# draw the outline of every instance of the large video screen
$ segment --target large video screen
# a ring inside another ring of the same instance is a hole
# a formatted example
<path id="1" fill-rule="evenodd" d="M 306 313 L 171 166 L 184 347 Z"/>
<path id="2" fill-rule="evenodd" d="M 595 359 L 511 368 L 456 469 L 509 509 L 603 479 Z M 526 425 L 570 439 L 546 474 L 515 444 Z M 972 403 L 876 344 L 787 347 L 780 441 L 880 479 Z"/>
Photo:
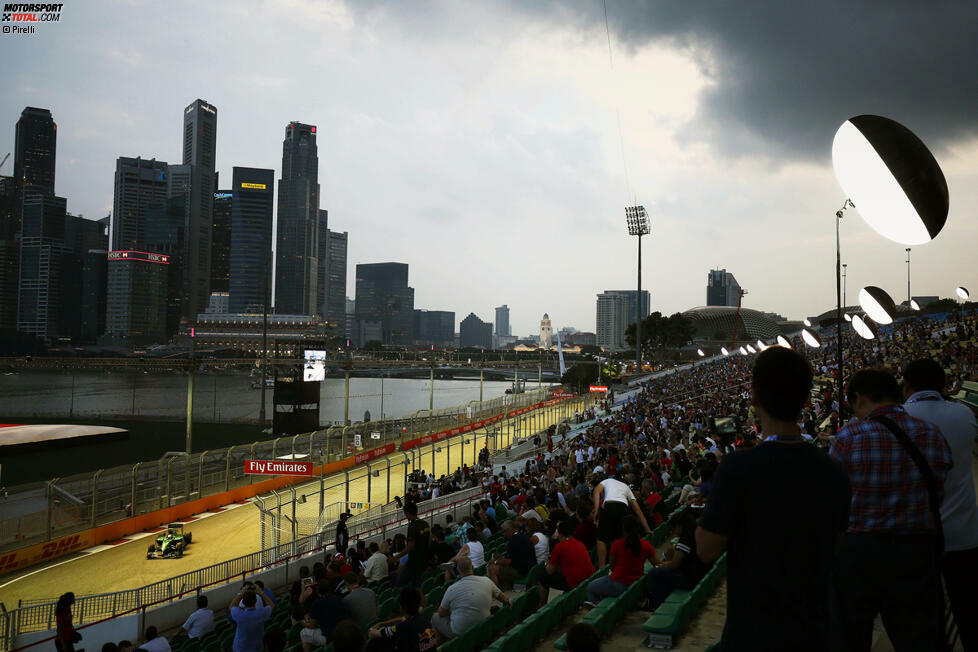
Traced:
<path id="1" fill-rule="evenodd" d="M 325 378 L 325 364 L 326 352 L 323 350 L 307 350 L 304 352 L 305 358 L 303 377 L 303 381 L 323 381 Z"/>

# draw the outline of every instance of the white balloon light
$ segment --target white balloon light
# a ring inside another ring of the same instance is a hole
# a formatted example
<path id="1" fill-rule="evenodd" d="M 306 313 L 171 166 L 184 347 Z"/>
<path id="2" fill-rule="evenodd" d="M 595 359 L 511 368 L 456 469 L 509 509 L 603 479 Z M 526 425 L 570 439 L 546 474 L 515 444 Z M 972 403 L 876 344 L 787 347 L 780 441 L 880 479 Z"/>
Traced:
<path id="1" fill-rule="evenodd" d="M 758 352 L 757 351 L 752 345 L 748 344 L 746 347 L 748 351 L 749 352 L 753 354 Z"/>
<path id="2" fill-rule="evenodd" d="M 921 308 L 919 304 L 915 299 L 911 299 L 910 302 L 910 307 L 915 311 L 920 311 Z"/>
<path id="3" fill-rule="evenodd" d="M 757 342 L 757 346 L 760 351 L 767 350 L 765 349 L 769 347 L 763 341 L 759 339 Z"/>
<path id="4" fill-rule="evenodd" d="M 968 300 L 970 296 L 969 291 L 965 287 L 961 286 L 956 288 L 956 292 L 957 296 L 963 300 Z"/>
<path id="5" fill-rule="evenodd" d="M 724 356 L 728 356 L 729 355 L 729 351 L 724 347 L 721 347 L 721 352 Z"/>
<path id="6" fill-rule="evenodd" d="M 844 320 L 848 322 L 850 322 L 852 321 L 852 317 L 849 313 L 845 313 L 843 316 Z"/>
<path id="7" fill-rule="evenodd" d="M 807 327 L 811 327 L 812 325 L 811 321 L 807 318 L 803 320 L 804 325 Z"/>
<path id="8" fill-rule="evenodd" d="M 892 324 L 896 309 L 893 299 L 881 288 L 874 286 L 868 286 L 861 289 L 859 293 L 859 302 L 860 306 L 869 317 L 879 324 L 883 325 Z"/>
<path id="9" fill-rule="evenodd" d="M 698 348 L 697 351 L 697 352 L 700 357 L 704 357 L 705 355 L 704 351 L 703 350 Z"/>
<path id="10" fill-rule="evenodd" d="M 949 202 L 947 184 L 941 169 L 924 143 L 905 127 L 890 119 L 873 115 L 861 115 L 849 119 L 839 127 L 834 139 L 832 149 L 833 166 L 838 183 L 867 224 L 886 238 L 907 245 L 926 244 L 938 235 L 946 222 Z"/>
<path id="11" fill-rule="evenodd" d="M 749 354 L 748 353 L 744 346 L 741 346 L 739 349 L 740 353 L 745 356 Z"/>
<path id="12" fill-rule="evenodd" d="M 806 329 L 801 330 L 802 338 L 807 345 L 813 348 L 819 348 L 822 344 L 821 340 L 816 334 Z"/>
<path id="13" fill-rule="evenodd" d="M 777 344 L 785 348 L 792 348 L 789 340 L 782 335 L 778 335 L 776 339 L 777 339 Z"/>
<path id="14" fill-rule="evenodd" d="M 872 322 L 868 322 L 858 315 L 852 317 L 852 325 L 857 334 L 864 339 L 871 340 L 877 336 L 877 328 Z"/>

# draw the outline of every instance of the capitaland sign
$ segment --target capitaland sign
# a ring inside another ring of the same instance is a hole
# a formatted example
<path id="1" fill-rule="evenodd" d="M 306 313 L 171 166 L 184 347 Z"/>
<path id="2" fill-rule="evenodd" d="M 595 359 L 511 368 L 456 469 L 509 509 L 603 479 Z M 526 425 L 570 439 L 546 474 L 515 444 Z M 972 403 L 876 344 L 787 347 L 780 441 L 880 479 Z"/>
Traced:
<path id="1" fill-rule="evenodd" d="M 257 189 L 264 190 L 267 188 L 266 184 L 241 182 L 241 188 L 248 189 Z"/>

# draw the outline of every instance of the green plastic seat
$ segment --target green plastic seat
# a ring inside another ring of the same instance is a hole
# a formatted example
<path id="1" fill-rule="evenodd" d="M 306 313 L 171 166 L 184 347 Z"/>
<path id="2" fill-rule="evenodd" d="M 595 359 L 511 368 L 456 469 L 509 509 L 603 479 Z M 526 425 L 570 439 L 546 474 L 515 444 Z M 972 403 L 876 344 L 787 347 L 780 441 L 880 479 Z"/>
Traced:
<path id="1" fill-rule="evenodd" d="M 657 610 L 650 618 L 646 620 L 642 627 L 643 631 L 650 633 L 675 635 L 678 634 L 681 628 L 682 616 L 682 609 L 679 613 L 671 614 L 661 613 Z"/>

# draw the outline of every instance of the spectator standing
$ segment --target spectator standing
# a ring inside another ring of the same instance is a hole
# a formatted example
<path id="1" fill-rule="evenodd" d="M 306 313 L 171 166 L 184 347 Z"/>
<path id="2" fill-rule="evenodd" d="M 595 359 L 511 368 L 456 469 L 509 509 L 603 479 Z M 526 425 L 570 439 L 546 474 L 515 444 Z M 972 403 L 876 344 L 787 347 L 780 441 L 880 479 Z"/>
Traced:
<path id="1" fill-rule="evenodd" d="M 138 650 L 144 650 L 147 652 L 170 652 L 171 648 L 166 638 L 158 635 L 158 629 L 154 626 L 149 626 L 145 632 L 145 642 L 139 646 Z M 260 643 L 258 649 L 262 647 Z M 261 639 L 259 637 L 259 644 Z"/>
<path id="2" fill-rule="evenodd" d="M 214 630 L 214 611 L 208 608 L 208 598 L 204 595 L 199 595 L 196 599 L 196 605 L 197 609 L 189 616 L 180 629 L 177 635 L 186 634 L 189 639 L 199 638 Z"/>
<path id="3" fill-rule="evenodd" d="M 393 555 L 394 561 L 406 556 L 407 560 L 397 577 L 396 586 L 401 589 L 406 586 L 421 587 L 424 573 L 429 564 L 430 540 L 430 528 L 428 523 L 418 517 L 417 506 L 413 501 L 406 501 L 403 508 L 404 513 L 409 521 L 408 529 L 407 544 L 403 552 Z"/>
<path id="4" fill-rule="evenodd" d="M 336 533 L 334 545 L 335 551 L 340 554 L 345 552 L 348 548 L 349 538 L 348 528 L 347 527 L 346 522 L 350 515 L 350 511 L 348 511 L 341 514 L 336 529 Z"/>
<path id="5" fill-rule="evenodd" d="M 590 606 L 596 606 L 603 597 L 618 597 L 633 583 L 644 576 L 644 563 L 649 560 L 656 564 L 656 554 L 652 545 L 641 537 L 641 526 L 635 518 L 629 516 L 625 520 L 624 525 L 625 537 L 612 543 L 610 550 L 610 563 L 612 568 L 610 574 L 590 581 L 587 587 L 587 596 Z M 690 530 L 688 536 L 693 535 Z"/>
<path id="6" fill-rule="evenodd" d="M 490 616 L 490 610 L 493 599 L 497 599 L 506 605 L 510 604 L 508 599 L 488 577 L 475 575 L 471 560 L 467 557 L 463 557 L 458 562 L 459 579 L 446 590 L 437 612 L 431 620 L 435 630 L 447 638 L 452 638 L 463 634 L 470 626 L 483 621 Z"/>
<path id="7" fill-rule="evenodd" d="M 344 578 L 344 583 L 349 591 L 343 599 L 343 603 L 347 606 L 353 618 L 362 629 L 377 618 L 378 610 L 376 594 L 370 589 L 360 585 L 359 576 L 354 573 L 348 573 Z"/>
<path id="8" fill-rule="evenodd" d="M 847 477 L 840 465 L 803 440 L 796 420 L 810 396 L 812 373 L 809 363 L 797 353 L 782 347 L 771 347 L 756 356 L 751 376 L 751 401 L 764 432 L 773 438 L 754 447 L 724 455 L 695 536 L 698 557 L 709 564 L 727 550 L 727 616 L 720 649 L 827 650 L 832 567 L 838 538 L 847 525 L 850 492 Z"/>
<path id="9" fill-rule="evenodd" d="M 516 580 L 525 577 L 536 562 L 534 547 L 528 535 L 518 531 L 514 522 L 509 520 L 502 523 L 501 530 L 507 541 L 507 553 L 504 558 L 494 554 L 493 559 L 488 568 L 488 575 L 493 582 L 501 588 L 511 588 Z"/>
<path id="10" fill-rule="evenodd" d="M 892 374 L 881 369 L 864 369 L 852 375 L 846 397 L 858 420 L 841 429 L 829 452 L 845 466 L 853 489 L 848 528 L 839 556 L 839 583 L 845 650 L 862 651 L 871 648 L 874 618 L 879 614 L 896 650 L 943 650 L 944 604 L 940 573 L 939 525 L 931 514 L 927 481 L 914 459 L 914 448 L 933 479 L 936 505 L 940 505 L 942 491 L 951 463 L 951 451 L 943 435 L 935 425 L 909 415 L 900 406 L 901 390 Z"/>
<path id="11" fill-rule="evenodd" d="M 976 438 L 976 420 L 974 414 L 963 404 L 944 400 L 941 393 L 947 384 L 944 369 L 932 359 L 918 359 L 909 364 L 903 374 L 904 409 L 910 415 L 934 424 L 938 427 L 950 446 L 953 466 L 947 476 L 940 510 L 944 537 L 944 553 L 942 561 L 942 572 L 947 593 L 965 651 L 978 650 L 978 596 L 974 589 L 978 581 L 978 511 L 973 475 L 972 452 Z"/>
<path id="12" fill-rule="evenodd" d="M 547 604 L 550 588 L 565 591 L 575 588 L 595 572 L 594 567 L 587 549 L 580 541 L 573 537 L 574 523 L 568 519 L 559 523 L 555 537 L 558 542 L 554 547 L 545 570 L 540 579 L 539 592 L 541 604 Z"/>
<path id="13" fill-rule="evenodd" d="M 612 542 L 622 537 L 622 523 L 630 506 L 647 534 L 652 534 L 643 513 L 633 493 L 628 485 L 618 479 L 611 477 L 603 480 L 596 485 L 593 492 L 593 504 L 594 512 L 597 516 L 597 540 L 598 566 L 603 567 L 607 560 L 608 549 Z"/>
<path id="14" fill-rule="evenodd" d="M 388 576 L 388 563 L 387 556 L 380 551 L 380 547 L 376 542 L 372 542 L 369 546 L 370 556 L 365 563 L 363 571 L 364 576 L 367 581 L 371 582 L 383 579 Z"/>
<path id="15" fill-rule="evenodd" d="M 58 600 L 55 608 L 56 626 L 56 631 L 55 644 L 58 652 L 73 652 L 75 639 L 77 635 L 73 627 L 71 608 L 75 601 L 75 597 L 72 592 L 68 592 L 61 595 Z"/>
<path id="16" fill-rule="evenodd" d="M 256 607 L 258 599 L 254 590 L 243 588 L 232 601 L 229 610 L 229 618 L 237 625 L 232 645 L 233 652 L 261 652 L 263 645 L 264 622 L 270 618 L 272 608 L 268 606 Z"/>

